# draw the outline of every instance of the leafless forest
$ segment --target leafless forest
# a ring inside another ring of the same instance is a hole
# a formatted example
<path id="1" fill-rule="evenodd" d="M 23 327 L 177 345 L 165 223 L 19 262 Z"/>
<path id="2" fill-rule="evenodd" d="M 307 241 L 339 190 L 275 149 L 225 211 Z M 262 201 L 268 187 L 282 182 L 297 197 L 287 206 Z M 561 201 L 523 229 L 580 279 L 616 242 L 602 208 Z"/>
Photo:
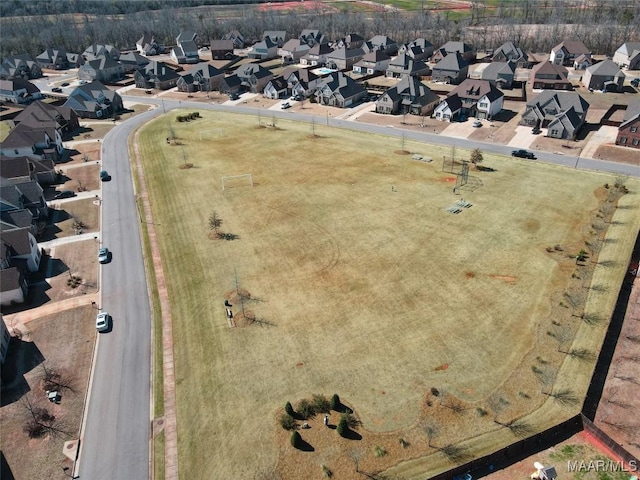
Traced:
<path id="1" fill-rule="evenodd" d="M 389 10 L 377 12 L 360 10 L 356 4 L 329 3 L 316 10 L 294 11 L 260 10 L 257 4 L 241 3 L 218 5 L 213 0 L 180 2 L 181 8 L 173 8 L 178 2 L 165 1 L 115 2 L 81 1 L 55 2 L 12 0 L 1 3 L 0 36 L 1 57 L 21 53 L 38 54 L 48 47 L 63 48 L 70 52 L 79 53 L 92 43 L 109 43 L 122 50 L 134 48 L 135 41 L 145 33 L 152 33 L 158 42 L 168 46 L 175 43 L 175 38 L 182 29 L 196 31 L 204 45 L 236 28 L 250 41 L 259 39 L 264 30 L 285 30 L 295 35 L 305 28 L 317 28 L 334 40 L 352 32 L 368 37 L 378 34 L 386 35 L 400 43 L 423 37 L 438 46 L 449 40 L 464 40 L 479 49 L 496 48 L 509 39 L 528 52 L 545 52 L 564 39 L 580 39 L 596 54 L 612 55 L 618 46 L 627 41 L 640 41 L 640 0 L 501 0 L 489 2 L 472 0 L 466 11 L 429 10 L 423 2 L 416 1 L 414 11 Z"/>

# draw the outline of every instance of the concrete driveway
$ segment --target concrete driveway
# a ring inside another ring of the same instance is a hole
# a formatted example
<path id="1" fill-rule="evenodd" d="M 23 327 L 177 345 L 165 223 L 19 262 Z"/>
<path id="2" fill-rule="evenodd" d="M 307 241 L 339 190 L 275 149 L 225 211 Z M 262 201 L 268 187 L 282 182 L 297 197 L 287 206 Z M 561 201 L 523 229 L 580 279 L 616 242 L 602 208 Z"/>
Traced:
<path id="1" fill-rule="evenodd" d="M 581 157 L 594 158 L 594 155 L 599 147 L 604 144 L 611 143 L 611 144 L 615 143 L 618 131 L 618 128 L 613 126 L 600 126 L 598 130 L 594 132 L 590 139 L 588 140 L 581 153 Z"/>
<path id="2" fill-rule="evenodd" d="M 473 124 L 476 119 L 474 118 L 470 118 L 464 122 L 453 122 L 446 128 L 441 132 L 441 135 L 460 138 L 467 138 L 478 127 L 473 127 Z M 478 128 L 483 128 L 488 126 L 489 122 L 483 122 L 483 127 Z"/>
<path id="3" fill-rule="evenodd" d="M 542 129 L 542 130 L 539 134 L 535 135 L 532 132 L 532 127 L 524 126 L 516 126 L 515 129 L 515 134 L 509 142 L 508 146 L 520 148 L 529 148 L 531 144 L 535 141 L 537 137 L 546 135 L 546 129 Z"/>

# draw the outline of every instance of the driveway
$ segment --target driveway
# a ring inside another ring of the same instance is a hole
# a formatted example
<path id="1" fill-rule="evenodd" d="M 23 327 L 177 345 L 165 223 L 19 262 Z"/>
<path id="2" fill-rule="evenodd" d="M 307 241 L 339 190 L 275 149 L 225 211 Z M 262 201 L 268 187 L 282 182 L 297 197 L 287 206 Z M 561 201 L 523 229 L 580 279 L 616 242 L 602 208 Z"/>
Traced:
<path id="1" fill-rule="evenodd" d="M 470 134 L 476 130 L 476 127 L 473 127 L 473 122 L 477 119 L 471 118 L 464 122 L 453 122 L 446 128 L 441 132 L 441 136 L 442 135 L 459 138 L 468 138 Z M 483 127 L 489 124 L 488 122 L 483 122 Z"/>
<path id="2" fill-rule="evenodd" d="M 546 133 L 546 129 L 542 129 L 542 132 L 536 135 L 532 134 L 532 128 L 527 126 L 516 126 L 515 129 L 515 134 L 509 142 L 508 146 L 512 147 L 523 148 L 525 149 L 530 147 L 531 144 L 535 141 L 538 136 L 544 136 Z"/>
<path id="3" fill-rule="evenodd" d="M 609 143 L 614 144 L 618 133 L 618 128 L 613 126 L 600 126 L 598 130 L 594 132 L 591 138 L 588 140 L 581 153 L 581 157 L 595 158 L 594 155 L 601 145 Z"/>

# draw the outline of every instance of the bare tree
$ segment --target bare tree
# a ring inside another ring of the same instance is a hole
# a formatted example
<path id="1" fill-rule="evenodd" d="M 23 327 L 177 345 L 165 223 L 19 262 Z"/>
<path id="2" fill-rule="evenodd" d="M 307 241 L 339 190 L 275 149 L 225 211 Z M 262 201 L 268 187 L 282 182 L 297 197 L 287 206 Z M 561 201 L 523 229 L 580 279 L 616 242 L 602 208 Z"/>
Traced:
<path id="1" fill-rule="evenodd" d="M 64 421 L 55 417 L 48 409 L 41 405 L 42 402 L 34 401 L 32 395 L 26 394 L 20 401 L 25 416 L 23 430 L 32 438 L 40 438 L 48 434 L 53 438 L 65 438 L 69 437 L 70 433 L 69 429 Z"/>
<path id="2" fill-rule="evenodd" d="M 219 234 L 219 230 L 223 222 L 223 220 L 219 217 L 217 212 L 213 211 L 209 218 L 208 223 L 209 228 L 217 234 L 215 235 Z"/>

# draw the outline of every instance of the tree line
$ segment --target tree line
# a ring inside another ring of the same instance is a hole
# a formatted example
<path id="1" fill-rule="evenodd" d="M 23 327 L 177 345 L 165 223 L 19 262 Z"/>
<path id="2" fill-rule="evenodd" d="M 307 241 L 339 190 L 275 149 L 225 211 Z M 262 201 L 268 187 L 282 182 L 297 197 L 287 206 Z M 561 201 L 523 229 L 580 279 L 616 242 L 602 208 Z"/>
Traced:
<path id="1" fill-rule="evenodd" d="M 163 7 L 176 5 L 168 0 L 133 2 L 90 2 L 79 0 L 67 2 L 50 2 L 51 5 L 70 4 L 76 8 L 88 4 L 92 7 L 78 14 L 41 15 L 48 10 L 44 6 L 39 15 L 25 16 L 3 16 L 0 20 L 1 41 L 0 52 L 1 57 L 22 53 L 37 55 L 48 47 L 63 48 L 69 52 L 80 53 L 93 42 L 110 44 L 121 50 L 134 49 L 136 40 L 146 33 L 152 33 L 158 43 L 169 46 L 175 44 L 175 37 L 183 30 L 194 30 L 205 45 L 232 30 L 239 30 L 249 42 L 258 41 L 265 30 L 284 30 L 295 36 L 305 28 L 319 29 L 330 39 L 338 39 L 349 33 L 357 33 L 368 39 L 375 35 L 386 35 L 401 44 L 423 36 L 437 47 L 451 40 L 464 41 L 482 50 L 496 48 L 506 41 L 513 41 L 526 52 L 547 52 L 555 45 L 566 39 L 582 40 L 595 54 L 611 55 L 623 42 L 640 41 L 640 0 L 619 1 L 599 0 L 583 0 L 571 3 L 564 0 L 542 0 L 502 1 L 490 9 L 483 1 L 475 0 L 464 16 L 447 11 L 431 10 L 423 7 L 411 12 L 392 10 L 377 12 L 348 11 L 341 12 L 324 9 L 304 11 L 261 11 L 255 5 L 219 6 L 165 10 L 152 10 L 118 13 L 103 13 L 121 8 Z M 46 2 L 14 0 L 0 4 L 4 10 L 6 4 L 22 6 Z M 215 3 L 192 0 L 185 4 Z"/>

